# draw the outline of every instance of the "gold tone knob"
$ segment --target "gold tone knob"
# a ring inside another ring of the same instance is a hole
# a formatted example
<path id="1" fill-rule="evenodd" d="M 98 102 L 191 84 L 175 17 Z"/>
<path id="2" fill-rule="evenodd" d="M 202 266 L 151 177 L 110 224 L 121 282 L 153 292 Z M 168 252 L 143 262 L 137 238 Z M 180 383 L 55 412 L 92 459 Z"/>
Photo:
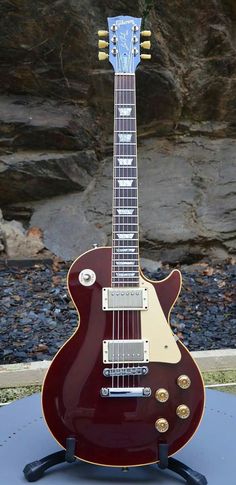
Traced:
<path id="1" fill-rule="evenodd" d="M 98 43 L 98 47 L 101 48 L 106 48 L 109 44 L 109 43 L 103 40 L 99 40 Z"/>
<path id="2" fill-rule="evenodd" d="M 182 404 L 177 407 L 176 412 L 177 416 L 182 419 L 186 419 L 188 418 L 190 414 L 190 410 L 187 405 L 183 404 Z"/>
<path id="3" fill-rule="evenodd" d="M 141 31 L 141 35 L 144 37 L 150 37 L 151 35 L 151 31 L 147 30 L 143 31 Z"/>
<path id="4" fill-rule="evenodd" d="M 149 54 L 141 54 L 140 58 L 141 56 L 141 59 L 146 60 L 147 60 L 151 59 L 151 55 Z"/>
<path id="5" fill-rule="evenodd" d="M 191 384 L 191 382 L 190 378 L 186 375 L 180 375 L 177 380 L 177 383 L 180 388 L 185 389 L 189 388 Z"/>
<path id="6" fill-rule="evenodd" d="M 164 418 L 160 418 L 155 422 L 155 426 L 158 432 L 162 433 L 166 432 L 169 428 L 169 426 L 168 421 Z"/>
<path id="7" fill-rule="evenodd" d="M 107 37 L 109 33 L 108 31 L 104 30 L 99 30 L 97 33 L 99 37 Z"/>
<path id="8" fill-rule="evenodd" d="M 99 61 L 106 60 L 109 56 L 107 53 L 103 52 L 98 52 L 98 57 Z"/>
<path id="9" fill-rule="evenodd" d="M 155 393 L 155 398 L 160 402 L 166 402 L 168 400 L 169 396 L 169 394 L 167 390 L 163 388 L 158 389 Z"/>
<path id="10" fill-rule="evenodd" d="M 151 42 L 149 41 L 145 41 L 141 43 L 141 47 L 145 49 L 150 49 L 151 47 Z"/>

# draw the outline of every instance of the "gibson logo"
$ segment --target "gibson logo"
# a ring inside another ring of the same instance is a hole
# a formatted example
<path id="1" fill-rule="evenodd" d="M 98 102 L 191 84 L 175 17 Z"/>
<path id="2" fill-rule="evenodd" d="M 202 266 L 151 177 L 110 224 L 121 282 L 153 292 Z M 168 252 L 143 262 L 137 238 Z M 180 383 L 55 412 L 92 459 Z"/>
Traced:
<path id="1" fill-rule="evenodd" d="M 117 20 L 116 22 L 117 26 L 129 24 L 134 24 L 134 20 L 125 20 L 121 19 L 123 20 Z"/>

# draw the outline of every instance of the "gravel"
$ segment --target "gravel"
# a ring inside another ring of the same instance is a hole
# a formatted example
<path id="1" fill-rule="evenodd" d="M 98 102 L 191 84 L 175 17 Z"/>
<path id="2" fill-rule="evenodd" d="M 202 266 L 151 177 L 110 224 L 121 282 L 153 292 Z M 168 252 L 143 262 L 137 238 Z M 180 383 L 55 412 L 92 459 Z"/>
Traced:
<path id="1" fill-rule="evenodd" d="M 10 267 L 3 267 L 0 271 L 0 291 L 1 295 L 0 320 L 0 364 L 45 360 L 50 360 L 65 341 L 70 337 L 77 325 L 78 316 L 68 295 L 66 284 L 66 277 L 69 265 L 56 263 L 52 265 L 41 263 L 28 268 Z M 179 267 L 183 276 L 183 288 L 172 312 L 171 323 L 173 330 L 190 350 L 200 350 L 226 348 L 236 348 L 235 280 L 236 273 L 234 264 L 228 263 L 223 263 L 212 265 L 208 262 L 187 266 Z M 156 273 L 145 273 L 153 279 L 163 279 L 170 271 L 169 266 L 164 266 Z"/>

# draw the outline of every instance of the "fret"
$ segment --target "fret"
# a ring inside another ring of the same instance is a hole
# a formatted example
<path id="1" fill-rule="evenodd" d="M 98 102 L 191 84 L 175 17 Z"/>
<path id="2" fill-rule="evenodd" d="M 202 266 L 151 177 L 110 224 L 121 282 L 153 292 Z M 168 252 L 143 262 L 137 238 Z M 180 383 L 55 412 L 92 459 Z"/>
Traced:
<path id="1" fill-rule="evenodd" d="M 117 133 L 121 133 L 119 134 L 126 133 L 136 133 L 136 131 L 134 130 L 130 130 L 126 131 L 122 130 L 116 130 L 113 132 Z"/>
<path id="2" fill-rule="evenodd" d="M 115 249 L 120 249 L 118 250 L 125 249 L 136 249 L 136 246 L 133 246 L 129 245 L 131 246 L 126 246 L 126 245 L 122 247 L 122 245 L 117 246 L 119 247 L 115 247 Z"/>
<path id="3" fill-rule="evenodd" d="M 127 254 L 132 256 L 138 254 L 138 253 L 136 250 L 135 252 L 136 246 L 133 248 L 118 248 L 115 250 L 114 259 L 115 259 L 116 254 L 123 254 L 121 255 Z"/>
<path id="4" fill-rule="evenodd" d="M 130 226 L 128 227 L 132 226 L 136 227 L 137 225 L 138 224 L 126 223 L 114 223 L 111 225 L 116 226 Z"/>
<path id="5" fill-rule="evenodd" d="M 136 261 L 120 260 L 116 260 L 115 262 L 115 266 L 112 267 L 121 266 L 137 266 L 138 264 L 134 262 Z"/>
<path id="6" fill-rule="evenodd" d="M 124 92 L 129 91 L 136 91 L 134 89 L 124 88 L 126 89 L 116 88 L 116 92 L 119 91 L 126 91 Z"/>
<path id="7" fill-rule="evenodd" d="M 122 195 L 115 198 L 120 199 L 126 199 L 133 200 L 137 200 L 137 195 L 136 197 L 128 195 L 126 196 L 127 195 Z"/>
<path id="8" fill-rule="evenodd" d="M 115 103 L 115 106 L 123 106 L 125 108 L 127 106 L 135 106 L 135 103 Z"/>
<path id="9" fill-rule="evenodd" d="M 125 117 L 125 119 L 123 118 L 117 117 L 113 118 L 116 120 L 120 120 L 124 121 L 129 120 L 134 120 L 137 118 L 133 117 Z"/>

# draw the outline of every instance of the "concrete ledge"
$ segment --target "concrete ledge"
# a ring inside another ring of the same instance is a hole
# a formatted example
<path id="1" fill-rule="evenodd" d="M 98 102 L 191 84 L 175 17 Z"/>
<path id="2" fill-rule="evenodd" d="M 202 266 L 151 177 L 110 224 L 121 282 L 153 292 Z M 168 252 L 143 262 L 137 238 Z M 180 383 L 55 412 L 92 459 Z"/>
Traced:
<path id="1" fill-rule="evenodd" d="M 41 385 L 45 374 L 49 366 L 51 361 L 40 361 L 42 362 L 21 363 L 17 364 L 1 365 L 0 368 L 0 388 L 21 387 L 32 385 Z M 195 352 L 191 352 L 191 354 L 196 361 L 202 371 L 215 371 L 231 369 L 236 369 L 236 349 L 223 349 L 221 350 L 211 350 Z"/>
<path id="2" fill-rule="evenodd" d="M 216 350 L 196 351 L 191 352 L 192 357 L 194 358 L 202 371 L 216 371 L 232 369 L 236 369 L 236 349 L 220 349 Z"/>

